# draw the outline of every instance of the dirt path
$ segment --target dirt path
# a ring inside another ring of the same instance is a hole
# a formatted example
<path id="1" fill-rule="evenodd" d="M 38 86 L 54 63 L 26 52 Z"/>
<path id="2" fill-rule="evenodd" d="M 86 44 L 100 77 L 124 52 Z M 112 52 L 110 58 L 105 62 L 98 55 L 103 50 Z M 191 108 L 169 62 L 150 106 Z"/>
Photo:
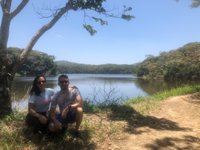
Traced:
<path id="1" fill-rule="evenodd" d="M 182 96 L 178 96 L 170 98 L 162 102 L 160 109 L 152 112 L 149 117 L 154 118 L 150 125 L 137 127 L 133 133 L 125 133 L 125 137 L 123 140 L 119 140 L 115 141 L 115 148 L 112 149 L 133 150 L 200 150 L 200 93 L 190 95 Z"/>

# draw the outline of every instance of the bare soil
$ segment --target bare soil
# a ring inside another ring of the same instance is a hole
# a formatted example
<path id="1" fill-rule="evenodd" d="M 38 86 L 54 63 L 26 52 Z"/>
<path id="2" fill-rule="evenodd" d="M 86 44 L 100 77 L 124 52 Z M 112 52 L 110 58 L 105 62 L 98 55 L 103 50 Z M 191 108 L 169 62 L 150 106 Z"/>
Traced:
<path id="1" fill-rule="evenodd" d="M 146 117 L 146 123 L 139 123 L 140 125 L 133 125 L 132 128 L 133 131 L 128 132 L 124 131 L 124 135 L 123 139 L 116 140 L 111 145 L 109 149 L 136 150 L 200 150 L 200 93 L 191 94 L 182 96 L 178 96 L 169 98 L 161 102 L 161 107 L 158 109 L 151 112 L 149 116 Z"/>

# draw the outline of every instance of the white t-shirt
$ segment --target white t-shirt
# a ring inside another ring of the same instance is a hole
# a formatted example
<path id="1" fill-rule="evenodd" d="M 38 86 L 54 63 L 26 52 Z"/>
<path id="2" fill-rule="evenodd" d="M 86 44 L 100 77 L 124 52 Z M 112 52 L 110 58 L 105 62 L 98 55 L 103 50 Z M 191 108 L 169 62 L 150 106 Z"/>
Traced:
<path id="1" fill-rule="evenodd" d="M 49 88 L 45 88 L 45 91 L 44 91 L 38 96 L 34 94 L 32 96 L 31 94 L 28 101 L 30 104 L 34 104 L 36 112 L 47 112 L 49 110 L 49 106 L 51 101 L 51 97 L 52 97 L 54 93 L 53 89 Z"/>
<path id="2" fill-rule="evenodd" d="M 81 96 L 80 92 L 76 86 L 70 85 L 69 86 L 69 92 L 67 93 L 62 94 L 61 91 L 59 91 L 56 93 L 55 94 L 52 99 L 52 103 L 51 106 L 52 108 L 56 108 L 57 104 L 59 107 L 61 113 L 65 107 L 70 105 L 71 104 L 75 101 L 77 96 L 79 95 Z"/>

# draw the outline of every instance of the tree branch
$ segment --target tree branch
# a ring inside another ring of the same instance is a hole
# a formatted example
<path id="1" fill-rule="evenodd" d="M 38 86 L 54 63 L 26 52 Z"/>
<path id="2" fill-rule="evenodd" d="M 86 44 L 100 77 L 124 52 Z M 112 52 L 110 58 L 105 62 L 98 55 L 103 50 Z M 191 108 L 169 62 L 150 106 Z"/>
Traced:
<path id="1" fill-rule="evenodd" d="M 61 8 L 55 15 L 51 21 L 48 21 L 50 22 L 46 24 L 41 27 L 35 34 L 32 38 L 28 45 L 27 46 L 23 51 L 20 56 L 20 62 L 23 62 L 26 57 L 32 49 L 35 44 L 42 35 L 52 27 L 53 27 L 58 20 L 67 12 L 72 8 L 70 4 L 68 2 L 65 7 Z"/>
<path id="2" fill-rule="evenodd" d="M 3 13 L 4 11 L 4 6 L 5 0 L 1 0 L 0 3 L 2 11 Z"/>
<path id="3" fill-rule="evenodd" d="M 12 1 L 10 0 L 3 0 L 1 4 L 2 10 L 4 14 L 6 13 L 10 13 L 10 10 Z"/>
<path id="4" fill-rule="evenodd" d="M 20 13 L 21 10 L 26 6 L 29 1 L 30 0 L 25 0 L 21 1 L 21 2 L 17 7 L 11 14 L 11 19 L 15 17 L 18 13 Z"/>

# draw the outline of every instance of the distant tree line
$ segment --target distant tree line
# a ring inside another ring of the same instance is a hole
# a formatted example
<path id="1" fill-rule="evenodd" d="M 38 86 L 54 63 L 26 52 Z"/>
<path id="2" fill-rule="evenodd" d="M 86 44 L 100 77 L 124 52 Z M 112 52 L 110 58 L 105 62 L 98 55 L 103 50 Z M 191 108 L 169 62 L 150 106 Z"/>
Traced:
<path id="1" fill-rule="evenodd" d="M 32 51 L 25 63 L 20 67 L 17 73 L 22 76 L 32 76 L 38 74 L 44 73 L 47 75 L 54 75 L 64 73 L 80 73 L 103 74 L 137 74 L 138 77 L 148 79 L 153 79 L 176 80 L 200 80 L 200 42 L 193 42 L 195 43 L 190 43 L 180 48 L 166 52 L 161 52 L 159 56 L 148 55 L 146 59 L 141 63 L 129 65 L 125 64 L 118 65 L 116 64 L 109 64 L 99 65 L 83 64 L 75 63 L 67 61 L 55 61 L 55 57 L 42 52 L 36 50 Z M 9 48 L 8 52 L 9 60 L 12 62 L 18 63 L 18 56 L 22 50 L 18 48 Z"/>
<path id="2" fill-rule="evenodd" d="M 82 64 L 74 63 L 66 61 L 58 61 L 56 62 L 57 66 L 57 69 L 58 73 L 84 73 L 101 74 L 131 74 L 136 73 L 136 65 L 131 65 L 121 64 L 123 65 L 110 64 L 98 65 Z"/>
<path id="3" fill-rule="evenodd" d="M 21 76 L 32 76 L 43 73 L 47 75 L 54 75 L 64 73 L 79 73 L 106 74 L 132 74 L 136 72 L 136 66 L 134 65 L 119 65 L 113 64 L 97 65 L 83 64 L 75 63 L 67 61 L 55 61 L 55 57 L 39 51 L 33 50 L 28 57 L 26 61 L 22 64 L 20 68 L 18 69 L 17 74 Z M 9 59 L 13 62 L 18 63 L 18 57 L 22 50 L 18 48 L 10 48 L 8 49 L 8 53 Z"/>
<path id="4" fill-rule="evenodd" d="M 199 80 L 200 78 L 200 43 L 198 42 L 193 42 L 195 43 L 190 43 L 182 47 L 175 50 L 172 50 L 168 52 L 164 52 L 160 53 L 160 55 L 156 57 L 156 56 L 149 55 L 145 60 L 138 65 L 137 76 L 140 77 L 148 79 L 155 79 L 176 80 Z"/>

